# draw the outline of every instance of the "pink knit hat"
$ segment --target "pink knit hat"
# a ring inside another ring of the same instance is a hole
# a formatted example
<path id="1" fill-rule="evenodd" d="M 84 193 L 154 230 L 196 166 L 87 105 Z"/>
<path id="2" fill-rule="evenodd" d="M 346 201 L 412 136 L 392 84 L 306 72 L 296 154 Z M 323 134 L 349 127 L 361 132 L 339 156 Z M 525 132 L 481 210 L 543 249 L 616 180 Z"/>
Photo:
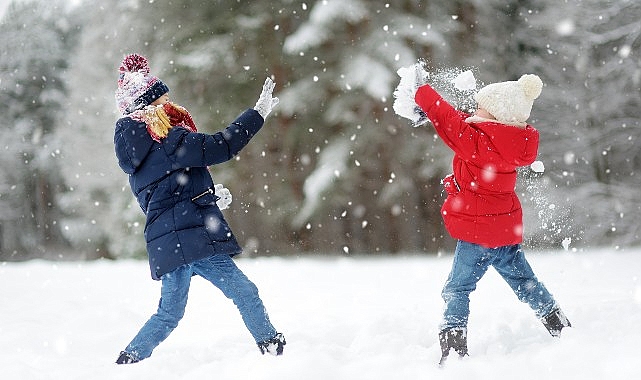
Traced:
<path id="1" fill-rule="evenodd" d="M 118 88 L 115 92 L 116 102 L 121 114 L 126 115 L 143 108 L 149 105 L 166 93 L 169 92 L 169 88 L 158 78 L 150 74 L 150 70 L 148 62 L 146 58 L 137 54 L 128 54 L 123 60 L 119 68 Z"/>

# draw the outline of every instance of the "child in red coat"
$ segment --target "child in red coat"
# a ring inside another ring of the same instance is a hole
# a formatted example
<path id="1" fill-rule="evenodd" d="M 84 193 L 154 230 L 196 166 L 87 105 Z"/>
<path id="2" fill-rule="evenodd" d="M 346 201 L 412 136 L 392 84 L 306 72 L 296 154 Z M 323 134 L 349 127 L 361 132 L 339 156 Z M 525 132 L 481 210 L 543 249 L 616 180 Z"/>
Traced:
<path id="1" fill-rule="evenodd" d="M 418 107 L 416 112 L 431 121 L 440 137 L 454 152 L 453 172 L 442 181 L 448 194 L 441 211 L 446 228 L 452 237 L 458 240 L 451 271 L 442 291 L 445 307 L 439 338 L 443 362 L 452 348 L 461 356 L 467 355 L 467 327 L 469 312 L 469 296 L 489 267 L 493 266 L 509 285 L 520 300 L 527 303 L 541 320 L 552 336 L 560 336 L 562 328 L 571 325 L 550 293 L 534 274 L 521 248 L 523 230 L 521 205 L 515 191 L 517 167 L 531 164 L 538 154 L 539 132 L 527 122 L 534 100 L 540 95 L 543 84 L 537 75 L 523 75 L 519 80 L 490 84 L 476 93 L 477 110 L 472 116 L 456 110 L 441 97 L 425 80 L 427 74 L 419 63 L 412 68 L 417 82 L 414 100 Z"/>

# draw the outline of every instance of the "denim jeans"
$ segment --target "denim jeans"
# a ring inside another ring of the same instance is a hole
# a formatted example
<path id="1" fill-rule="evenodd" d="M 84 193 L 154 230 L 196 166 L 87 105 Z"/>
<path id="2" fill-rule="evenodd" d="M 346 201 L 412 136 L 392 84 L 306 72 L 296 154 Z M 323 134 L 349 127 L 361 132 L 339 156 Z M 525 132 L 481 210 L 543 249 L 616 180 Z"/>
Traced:
<path id="1" fill-rule="evenodd" d="M 467 326 L 469 314 L 469 294 L 476 289 L 476 284 L 486 272 L 491 264 L 512 289 L 520 301 L 527 303 L 535 312 L 537 317 L 541 318 L 553 310 L 556 306 L 555 300 L 545 287 L 536 277 L 519 245 L 513 245 L 494 248 L 486 248 L 476 244 L 458 240 L 451 271 L 442 291 L 442 296 L 445 302 L 444 315 L 441 330 Z"/>
<path id="2" fill-rule="evenodd" d="M 230 256 L 225 254 L 218 254 L 180 267 L 162 276 L 161 296 L 157 312 L 147 321 L 125 350 L 140 360 L 147 358 L 151 355 L 153 349 L 166 339 L 177 326 L 184 314 L 192 275 L 196 274 L 209 281 L 221 290 L 226 297 L 232 300 L 237 307 L 247 328 L 257 343 L 268 340 L 275 336 L 277 332 L 270 322 L 267 313 L 259 296 L 257 287 L 248 279 L 236 265 Z"/>

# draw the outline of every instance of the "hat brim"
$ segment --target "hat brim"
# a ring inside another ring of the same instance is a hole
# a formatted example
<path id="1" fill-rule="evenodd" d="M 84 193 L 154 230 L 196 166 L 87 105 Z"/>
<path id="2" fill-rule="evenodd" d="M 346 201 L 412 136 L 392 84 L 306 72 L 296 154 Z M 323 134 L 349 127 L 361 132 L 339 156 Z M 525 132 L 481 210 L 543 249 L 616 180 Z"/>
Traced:
<path id="1" fill-rule="evenodd" d="M 165 94 L 169 92 L 169 87 L 158 78 L 152 85 L 129 106 L 127 107 L 126 112 L 130 113 L 143 108 L 151 104 Z"/>

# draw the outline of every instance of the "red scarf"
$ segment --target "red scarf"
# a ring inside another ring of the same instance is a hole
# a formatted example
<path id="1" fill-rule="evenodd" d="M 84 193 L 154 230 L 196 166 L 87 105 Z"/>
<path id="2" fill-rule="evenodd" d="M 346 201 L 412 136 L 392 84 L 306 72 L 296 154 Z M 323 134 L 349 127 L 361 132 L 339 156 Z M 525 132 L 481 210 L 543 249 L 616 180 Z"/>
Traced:
<path id="1" fill-rule="evenodd" d="M 170 129 L 174 127 L 182 127 L 191 132 L 197 132 L 197 128 L 189 112 L 183 107 L 173 103 L 168 102 L 160 106 L 148 106 L 141 110 L 133 112 L 130 116 L 132 119 L 144 122 L 147 126 L 147 130 L 152 139 L 159 142 L 166 137 Z"/>

